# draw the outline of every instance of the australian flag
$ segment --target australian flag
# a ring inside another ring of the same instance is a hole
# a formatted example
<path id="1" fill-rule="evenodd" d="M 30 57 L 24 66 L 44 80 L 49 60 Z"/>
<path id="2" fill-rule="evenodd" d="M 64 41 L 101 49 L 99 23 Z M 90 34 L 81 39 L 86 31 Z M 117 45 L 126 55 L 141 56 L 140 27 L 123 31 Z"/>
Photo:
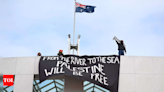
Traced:
<path id="1" fill-rule="evenodd" d="M 79 3 L 75 2 L 76 6 L 76 12 L 82 13 L 83 12 L 89 13 L 93 13 L 94 11 L 95 6 L 83 5 Z"/>

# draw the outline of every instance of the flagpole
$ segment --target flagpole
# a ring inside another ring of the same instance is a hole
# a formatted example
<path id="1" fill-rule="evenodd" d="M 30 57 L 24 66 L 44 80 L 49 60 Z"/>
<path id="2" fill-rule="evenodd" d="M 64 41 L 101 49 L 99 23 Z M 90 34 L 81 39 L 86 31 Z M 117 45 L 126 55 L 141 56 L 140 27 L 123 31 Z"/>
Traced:
<path id="1" fill-rule="evenodd" d="M 76 0 L 75 1 L 74 5 L 75 3 L 75 5 L 74 18 L 74 29 L 73 36 L 74 34 L 73 41 L 73 45 L 76 45 L 74 44 L 75 32 L 75 17 L 76 13 L 75 15 L 76 9 Z M 74 53 L 74 48 L 73 50 L 73 55 Z"/>

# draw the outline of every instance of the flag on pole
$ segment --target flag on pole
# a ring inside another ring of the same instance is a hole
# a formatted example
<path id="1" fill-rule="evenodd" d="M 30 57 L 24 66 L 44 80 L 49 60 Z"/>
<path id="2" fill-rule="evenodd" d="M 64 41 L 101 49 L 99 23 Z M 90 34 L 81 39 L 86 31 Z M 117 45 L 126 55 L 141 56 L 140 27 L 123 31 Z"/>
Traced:
<path id="1" fill-rule="evenodd" d="M 79 3 L 75 2 L 76 6 L 76 12 L 82 13 L 83 12 L 89 13 L 93 13 L 94 11 L 95 6 L 83 5 Z"/>

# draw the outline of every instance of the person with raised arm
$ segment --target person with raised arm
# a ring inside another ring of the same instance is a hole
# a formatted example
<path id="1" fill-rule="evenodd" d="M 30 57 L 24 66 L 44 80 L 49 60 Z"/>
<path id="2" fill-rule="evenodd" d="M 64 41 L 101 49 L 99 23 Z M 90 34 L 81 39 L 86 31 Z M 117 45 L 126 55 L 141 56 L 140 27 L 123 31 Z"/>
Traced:
<path id="1" fill-rule="evenodd" d="M 126 54 L 126 48 L 124 43 L 123 40 L 119 40 L 115 35 L 113 39 L 114 40 L 115 40 L 118 46 L 119 53 L 117 54 L 122 55 L 124 55 L 124 50 Z"/>

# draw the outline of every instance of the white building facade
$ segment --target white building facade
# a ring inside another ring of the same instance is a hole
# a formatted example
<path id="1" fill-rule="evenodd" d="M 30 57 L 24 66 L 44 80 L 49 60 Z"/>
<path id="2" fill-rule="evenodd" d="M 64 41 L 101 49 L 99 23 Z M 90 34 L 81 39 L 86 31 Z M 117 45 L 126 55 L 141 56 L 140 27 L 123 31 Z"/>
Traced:
<path id="1" fill-rule="evenodd" d="M 120 66 L 119 85 L 119 92 L 164 92 L 164 57 L 153 57 L 135 56 L 121 56 L 120 62 Z M 14 92 L 33 92 L 33 85 L 34 79 L 35 79 L 39 78 L 37 77 L 39 73 L 39 63 L 40 57 L 15 57 L 11 58 L 4 58 L 0 60 L 0 73 L 2 73 L 4 75 L 15 75 L 14 84 Z M 52 78 L 57 79 L 64 79 L 64 92 L 84 92 L 83 87 L 83 81 L 78 79 L 67 76 L 61 75 L 63 76 L 57 76 Z"/>

